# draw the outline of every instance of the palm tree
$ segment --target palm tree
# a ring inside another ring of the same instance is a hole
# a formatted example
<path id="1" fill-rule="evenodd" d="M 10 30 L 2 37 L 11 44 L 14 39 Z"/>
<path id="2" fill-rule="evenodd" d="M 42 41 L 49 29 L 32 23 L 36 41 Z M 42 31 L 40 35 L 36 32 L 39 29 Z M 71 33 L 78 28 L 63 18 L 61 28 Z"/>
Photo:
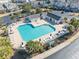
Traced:
<path id="1" fill-rule="evenodd" d="M 24 11 L 29 13 L 30 12 L 32 8 L 31 4 L 27 3 L 27 4 L 22 5 L 22 8 Z"/>
<path id="2" fill-rule="evenodd" d="M 41 43 L 37 41 L 33 42 L 35 41 L 29 41 L 28 43 L 27 41 L 26 48 L 27 49 L 29 53 L 33 54 L 36 53 L 40 53 L 44 51 L 44 49 Z"/>
<path id="3" fill-rule="evenodd" d="M 13 54 L 13 50 L 8 38 L 4 37 L 0 37 L 0 59 L 10 59 L 10 58 Z"/>
<path id="4" fill-rule="evenodd" d="M 70 24 L 72 24 L 73 26 L 75 19 L 76 21 L 76 18 L 72 18 L 70 22 Z"/>
<path id="5" fill-rule="evenodd" d="M 64 19 L 65 23 L 67 23 L 67 18 L 65 16 Z"/>
<path id="6" fill-rule="evenodd" d="M 74 26 L 73 25 L 69 25 L 68 28 L 67 28 L 70 33 L 72 33 L 74 30 Z"/>
<path id="7" fill-rule="evenodd" d="M 75 19 L 77 18 L 72 18 L 70 24 L 74 26 L 76 30 L 77 28 L 78 30 L 79 24 L 79 20 Z"/>
<path id="8" fill-rule="evenodd" d="M 42 13 L 42 10 L 39 8 L 36 9 L 36 14 L 41 13 Z"/>
<path id="9" fill-rule="evenodd" d="M 8 36 L 8 31 L 7 33 L 8 29 L 7 31 L 7 26 L 2 26 L 1 29 L 3 31 L 0 35 L 0 36 L 4 36 L 2 37 L 7 36 Z"/>
<path id="10" fill-rule="evenodd" d="M 16 17 L 16 15 L 12 15 L 10 16 L 11 20 L 14 20 Z"/>

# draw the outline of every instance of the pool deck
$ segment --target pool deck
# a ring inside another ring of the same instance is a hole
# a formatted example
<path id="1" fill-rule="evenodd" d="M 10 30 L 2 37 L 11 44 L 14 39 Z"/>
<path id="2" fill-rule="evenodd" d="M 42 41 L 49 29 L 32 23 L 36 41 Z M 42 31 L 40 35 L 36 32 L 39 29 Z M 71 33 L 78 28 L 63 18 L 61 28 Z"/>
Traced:
<path id="1" fill-rule="evenodd" d="M 32 25 L 36 27 L 37 26 L 44 25 L 42 24 L 47 24 L 47 22 L 43 20 L 39 20 L 37 21 L 31 22 Z"/>
<path id="2" fill-rule="evenodd" d="M 18 49 L 22 44 L 22 42 L 25 43 L 27 43 L 23 41 L 21 36 L 18 30 L 17 29 L 18 26 L 25 24 L 26 23 L 20 22 L 18 22 L 16 23 L 11 24 L 8 28 L 8 31 L 11 43 L 14 49 Z M 49 33 L 40 37 L 36 39 L 33 40 L 35 41 L 39 41 L 40 38 L 42 40 L 39 42 L 44 43 L 45 43 L 47 38 L 51 37 L 50 36 L 51 33 L 53 36 L 60 31 L 64 29 L 61 27 L 65 25 L 63 24 L 61 25 L 54 25 L 55 29 L 56 29 L 55 32 Z M 45 20 L 44 22 L 46 23 Z M 43 22 L 42 24 L 44 24 Z M 52 40 L 54 40 L 53 38 Z M 57 37 L 57 36 L 56 35 L 56 37 Z"/>
<path id="3" fill-rule="evenodd" d="M 19 23 L 14 23 L 9 26 L 8 31 L 11 43 L 14 49 L 15 47 L 15 49 L 19 48 L 19 47 L 22 43 L 23 42 L 21 36 L 20 36 L 18 31 L 17 28 L 20 24 L 21 26 L 21 22 Z"/>

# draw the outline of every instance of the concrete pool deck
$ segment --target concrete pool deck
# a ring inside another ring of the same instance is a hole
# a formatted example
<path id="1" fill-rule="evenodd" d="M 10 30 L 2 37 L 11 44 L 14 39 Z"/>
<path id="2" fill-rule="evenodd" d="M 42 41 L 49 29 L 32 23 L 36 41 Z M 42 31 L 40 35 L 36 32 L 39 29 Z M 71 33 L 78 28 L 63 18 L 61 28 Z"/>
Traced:
<path id="1" fill-rule="evenodd" d="M 31 22 L 32 25 L 36 27 L 37 26 L 39 26 L 45 24 L 49 24 L 45 21 L 43 20 L 39 20 L 37 21 Z"/>
<path id="2" fill-rule="evenodd" d="M 13 23 L 13 25 L 11 24 L 8 29 L 10 40 L 13 47 L 13 48 L 18 49 L 22 44 L 22 42 L 27 43 L 23 41 L 21 36 L 18 30 L 17 29 L 18 26 L 25 24 L 26 23 L 20 22 L 16 22 L 18 23 Z M 39 39 L 44 39 L 40 41 L 43 43 L 45 43 L 45 39 L 51 36 L 50 35 L 50 34 L 54 35 L 58 32 L 64 29 L 61 27 L 65 26 L 63 24 L 61 25 L 54 25 L 54 26 L 56 30 L 55 32 L 51 33 L 49 33 L 40 37 L 36 39 L 33 40 L 35 41 L 39 41 Z M 11 32 L 12 32 L 12 33 L 11 34 Z"/>
<path id="3" fill-rule="evenodd" d="M 17 28 L 20 24 L 21 26 L 21 23 L 15 23 L 11 24 L 8 28 L 8 31 L 11 43 L 14 49 L 15 47 L 15 49 L 19 48 L 19 47 L 22 43 L 23 42 L 21 36 L 20 36 L 18 31 Z"/>

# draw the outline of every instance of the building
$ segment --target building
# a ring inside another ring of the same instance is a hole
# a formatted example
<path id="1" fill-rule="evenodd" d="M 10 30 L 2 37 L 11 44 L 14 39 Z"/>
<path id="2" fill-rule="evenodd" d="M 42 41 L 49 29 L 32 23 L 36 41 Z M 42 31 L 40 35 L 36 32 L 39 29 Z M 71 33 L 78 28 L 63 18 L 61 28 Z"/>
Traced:
<path id="1" fill-rule="evenodd" d="M 47 13 L 47 17 L 46 15 L 47 20 L 53 24 L 57 24 L 61 22 L 61 16 L 53 14 L 54 13 Z"/>
<path id="2" fill-rule="evenodd" d="M 10 0 L 0 0 L 0 4 L 3 3 L 7 3 L 12 1 Z"/>
<path id="3" fill-rule="evenodd" d="M 0 14 L 6 13 L 5 12 L 6 9 L 2 6 L 4 5 L 0 4 Z"/>
<path id="4" fill-rule="evenodd" d="M 13 11 L 19 10 L 18 6 L 14 3 L 4 3 L 6 4 L 2 4 L 5 6 L 6 10 Z"/>
<path id="5" fill-rule="evenodd" d="M 34 0 L 12 0 L 12 2 L 19 3 L 25 3 L 33 1 L 36 1 Z"/>
<path id="6" fill-rule="evenodd" d="M 0 0 L 0 12 L 5 11 L 7 12 L 19 10 L 18 5 L 17 7 L 16 3 L 12 3 L 12 0 Z"/>

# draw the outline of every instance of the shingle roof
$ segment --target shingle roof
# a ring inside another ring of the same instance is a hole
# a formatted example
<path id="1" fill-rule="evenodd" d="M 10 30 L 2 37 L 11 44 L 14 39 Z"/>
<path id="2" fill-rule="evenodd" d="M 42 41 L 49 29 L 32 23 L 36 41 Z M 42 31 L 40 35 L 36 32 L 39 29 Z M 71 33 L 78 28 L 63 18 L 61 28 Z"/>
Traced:
<path id="1" fill-rule="evenodd" d="M 59 20 L 61 17 L 57 15 L 50 13 L 48 13 L 47 16 L 48 16 L 55 19 L 55 20 Z"/>
<path id="2" fill-rule="evenodd" d="M 4 4 L 7 8 L 8 9 L 13 9 L 18 8 L 16 4 L 12 3 L 6 3 Z"/>

